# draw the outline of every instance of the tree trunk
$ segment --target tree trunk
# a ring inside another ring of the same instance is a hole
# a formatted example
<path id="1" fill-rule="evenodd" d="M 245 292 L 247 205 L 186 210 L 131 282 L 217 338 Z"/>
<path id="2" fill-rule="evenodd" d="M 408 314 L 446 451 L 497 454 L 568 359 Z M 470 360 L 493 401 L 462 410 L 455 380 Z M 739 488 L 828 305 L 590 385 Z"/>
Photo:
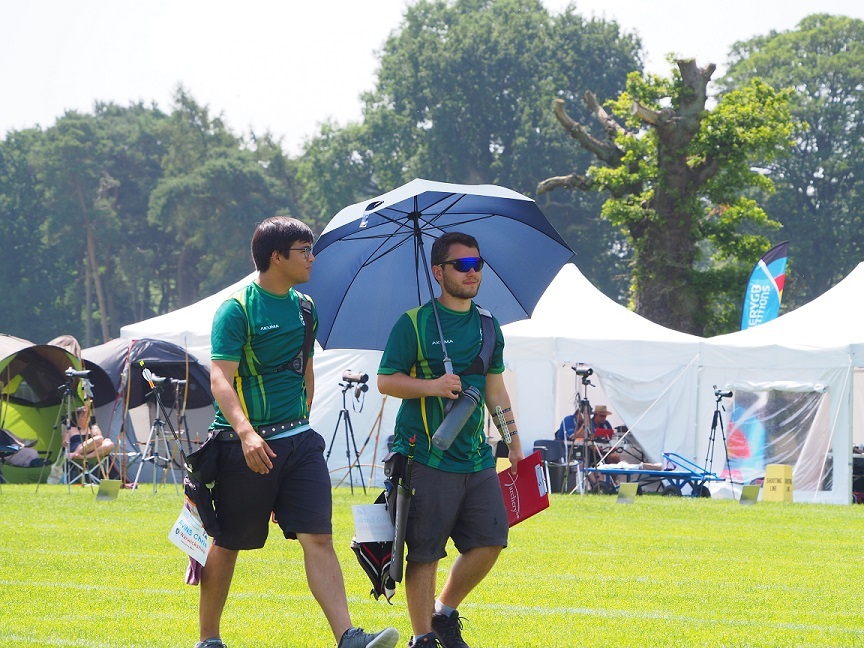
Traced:
<path id="1" fill-rule="evenodd" d="M 634 247 L 633 270 L 633 294 L 636 312 L 658 324 L 687 333 L 701 334 L 704 297 L 692 280 L 697 258 L 697 242 L 693 237 L 694 226 L 701 213 L 700 187 L 717 170 L 701 168 L 695 172 L 688 162 L 690 144 L 701 127 L 707 96 L 707 85 L 716 66 L 699 69 L 692 60 L 680 60 L 678 64 L 682 82 L 677 108 L 663 108 L 658 110 L 634 103 L 631 110 L 643 123 L 653 128 L 657 135 L 657 179 L 651 186 L 654 194 L 641 205 L 643 219 L 629 222 L 628 231 Z M 568 133 L 599 160 L 612 168 L 634 163 L 625 161 L 625 151 L 616 144 L 617 136 L 626 132 L 602 106 L 589 91 L 584 97 L 585 102 L 605 131 L 606 140 L 597 139 L 565 113 L 563 100 L 557 99 L 554 104 L 555 117 Z M 574 174 L 546 179 L 538 184 L 538 194 L 558 188 L 591 189 L 593 180 Z M 643 195 L 646 188 L 641 181 L 607 188 L 615 199 L 630 195 Z"/>
<path id="2" fill-rule="evenodd" d="M 87 251 L 87 257 L 99 308 L 100 318 L 102 333 L 102 343 L 111 340 L 108 326 L 107 315 L 107 305 L 96 259 L 95 247 L 95 243 L 89 218 L 89 214 L 80 185 L 76 184 L 76 192 L 84 223 Z"/>
<path id="3" fill-rule="evenodd" d="M 92 308 L 92 285 L 90 277 L 90 267 L 86 252 L 83 259 L 85 271 L 85 304 L 84 308 L 85 322 L 85 348 L 93 346 L 92 319 L 90 315 Z"/>

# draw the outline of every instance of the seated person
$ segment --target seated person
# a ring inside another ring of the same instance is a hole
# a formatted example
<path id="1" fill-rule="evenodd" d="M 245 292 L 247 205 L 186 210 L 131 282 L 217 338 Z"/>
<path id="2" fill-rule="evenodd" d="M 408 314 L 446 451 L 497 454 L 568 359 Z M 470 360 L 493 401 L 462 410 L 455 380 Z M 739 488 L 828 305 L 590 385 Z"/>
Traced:
<path id="1" fill-rule="evenodd" d="M 100 429 L 90 417 L 89 409 L 85 406 L 77 408 L 75 415 L 75 427 L 67 428 L 64 444 L 67 449 L 67 458 L 81 460 L 101 460 L 111 453 L 116 445 L 110 438 L 103 437 Z"/>
<path id="2" fill-rule="evenodd" d="M 573 414 L 565 416 L 555 434 L 555 438 L 559 440 L 573 440 L 577 437 L 575 435 L 577 428 L 581 429 L 581 425 L 582 417 L 581 412 L 577 409 Z"/>
<path id="3" fill-rule="evenodd" d="M 29 468 L 30 467 L 40 467 L 45 465 L 45 460 L 39 456 L 38 452 L 31 447 L 24 447 L 9 455 L 4 459 L 4 463 L 12 466 Z"/>
<path id="4" fill-rule="evenodd" d="M 594 435 L 595 439 L 610 442 L 614 436 L 614 429 L 607 419 L 611 413 L 605 405 L 599 405 L 594 408 L 592 419 L 594 430 Z"/>
<path id="5" fill-rule="evenodd" d="M 592 422 L 594 430 L 594 441 L 603 445 L 611 443 L 616 433 L 607 419 L 611 413 L 606 405 L 598 405 L 593 409 Z M 574 441 L 583 441 L 585 436 L 585 426 L 582 422 L 582 413 L 577 410 L 573 415 L 569 415 L 563 419 L 561 425 L 556 433 L 556 438 Z M 604 462 L 608 464 L 620 462 L 620 453 L 613 451 L 606 456 Z M 592 453 L 595 458 L 595 465 L 606 453 L 601 445 L 600 449 L 595 447 Z"/>
<path id="6" fill-rule="evenodd" d="M 620 462 L 620 453 L 614 450 L 610 451 L 608 444 L 612 443 L 615 436 L 615 432 L 607 417 L 611 414 L 606 405 L 597 405 L 594 409 L 592 417 L 592 422 L 594 430 L 594 439 L 598 444 L 602 444 L 598 450 L 601 457 L 605 456 L 604 462 L 607 464 L 614 464 Z"/>

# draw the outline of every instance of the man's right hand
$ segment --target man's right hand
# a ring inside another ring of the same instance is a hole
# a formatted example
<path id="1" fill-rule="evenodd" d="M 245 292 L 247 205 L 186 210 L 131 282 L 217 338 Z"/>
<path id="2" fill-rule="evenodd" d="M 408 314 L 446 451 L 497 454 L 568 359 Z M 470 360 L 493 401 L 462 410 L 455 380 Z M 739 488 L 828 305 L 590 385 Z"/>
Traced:
<path id="1" fill-rule="evenodd" d="M 431 396 L 438 396 L 444 398 L 457 399 L 462 390 L 461 378 L 455 374 L 445 374 L 431 381 L 430 386 L 434 388 Z"/>
<path id="2" fill-rule="evenodd" d="M 273 466 L 271 459 L 276 457 L 276 455 L 263 438 L 254 431 L 241 435 L 241 440 L 242 448 L 247 465 L 252 471 L 261 474 L 267 474 Z"/>

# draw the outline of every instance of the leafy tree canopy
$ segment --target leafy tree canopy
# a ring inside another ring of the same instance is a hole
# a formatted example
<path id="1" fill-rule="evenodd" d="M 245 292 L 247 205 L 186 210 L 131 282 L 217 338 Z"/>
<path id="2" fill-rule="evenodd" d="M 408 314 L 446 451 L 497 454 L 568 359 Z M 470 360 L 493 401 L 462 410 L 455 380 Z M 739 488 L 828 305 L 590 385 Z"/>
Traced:
<path id="1" fill-rule="evenodd" d="M 759 79 L 720 98 L 714 110 L 706 110 L 707 86 L 715 67 L 698 68 L 692 60 L 679 60 L 670 78 L 630 73 L 624 92 L 602 106 L 589 91 L 584 100 L 605 132 L 601 140 L 565 112 L 563 100 L 556 103 L 555 113 L 567 132 L 598 159 L 583 176 L 577 173 L 545 179 L 538 188 L 541 193 L 564 187 L 603 191 L 608 197 L 602 208 L 602 216 L 625 233 L 633 251 L 633 300 L 637 312 L 667 327 L 698 334 L 714 332 L 711 327 L 730 328 L 735 323 L 740 291 L 748 272 L 768 243 L 757 231 L 772 224 L 751 195 L 755 190 L 772 191 L 772 182 L 751 165 L 776 159 L 789 146 L 792 127 L 787 92 L 777 92 Z"/>

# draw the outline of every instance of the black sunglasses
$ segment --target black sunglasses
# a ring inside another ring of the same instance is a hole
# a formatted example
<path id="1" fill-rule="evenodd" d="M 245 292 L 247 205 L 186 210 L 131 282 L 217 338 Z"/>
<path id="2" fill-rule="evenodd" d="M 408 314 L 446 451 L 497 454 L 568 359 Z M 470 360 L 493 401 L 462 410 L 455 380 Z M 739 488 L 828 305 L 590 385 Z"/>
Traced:
<path id="1" fill-rule="evenodd" d="M 481 271 L 484 266 L 485 262 L 482 257 L 465 257 L 467 258 L 462 258 L 445 261 L 440 264 L 441 266 L 448 265 L 452 265 L 455 270 L 461 273 L 466 273 L 472 270 L 476 272 Z"/>

